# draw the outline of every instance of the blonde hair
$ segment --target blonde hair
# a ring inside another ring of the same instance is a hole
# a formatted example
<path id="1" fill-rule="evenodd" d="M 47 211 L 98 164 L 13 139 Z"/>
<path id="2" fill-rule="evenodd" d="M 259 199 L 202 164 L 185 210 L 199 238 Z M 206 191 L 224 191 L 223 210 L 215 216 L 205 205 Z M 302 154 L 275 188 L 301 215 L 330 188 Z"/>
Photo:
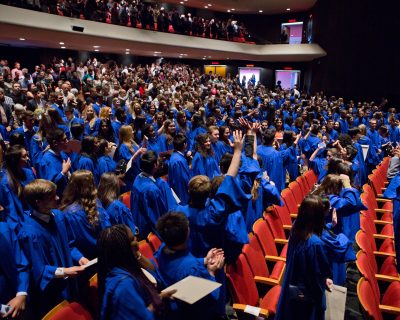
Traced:
<path id="1" fill-rule="evenodd" d="M 96 202 L 97 198 L 97 190 L 95 184 L 94 177 L 91 171 L 85 170 L 76 170 L 72 175 L 70 181 L 67 186 L 64 192 L 63 197 L 60 208 L 60 210 L 63 210 L 70 205 L 74 203 L 80 204 L 83 208 L 86 214 L 89 223 L 95 228 L 99 223 L 99 215 Z"/>
<path id="2" fill-rule="evenodd" d="M 110 119 L 110 114 L 109 116 L 111 109 L 111 108 L 107 106 L 101 108 L 99 113 L 99 117 L 101 120 L 106 119 Z"/>
<path id="3" fill-rule="evenodd" d="M 94 124 L 95 125 L 97 117 L 96 113 L 92 105 L 93 104 L 88 104 L 84 110 L 83 109 L 82 115 L 84 120 L 87 121 L 88 121 L 87 116 L 87 109 L 90 108 L 93 110 L 93 118 L 89 120 L 89 124 L 90 128 L 93 128 Z"/>
<path id="4" fill-rule="evenodd" d="M 362 124 L 361 123 L 358 127 L 360 131 L 360 134 L 365 135 L 366 135 L 367 131 L 366 129 L 366 125 Z"/>

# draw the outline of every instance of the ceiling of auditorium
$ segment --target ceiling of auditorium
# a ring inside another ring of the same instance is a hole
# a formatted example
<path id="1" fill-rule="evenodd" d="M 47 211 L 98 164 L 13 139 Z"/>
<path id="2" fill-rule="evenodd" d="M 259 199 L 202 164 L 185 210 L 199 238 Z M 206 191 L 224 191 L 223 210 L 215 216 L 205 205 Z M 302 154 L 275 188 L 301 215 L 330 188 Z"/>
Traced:
<path id="1" fill-rule="evenodd" d="M 279 14 L 293 12 L 302 12 L 311 9 L 317 0 L 241 0 L 168 0 L 162 1 L 152 1 L 155 2 L 161 2 L 179 4 L 190 7 L 206 9 L 214 11 L 228 12 L 234 13 L 261 14 Z M 262 12 L 258 11 L 262 10 Z"/>

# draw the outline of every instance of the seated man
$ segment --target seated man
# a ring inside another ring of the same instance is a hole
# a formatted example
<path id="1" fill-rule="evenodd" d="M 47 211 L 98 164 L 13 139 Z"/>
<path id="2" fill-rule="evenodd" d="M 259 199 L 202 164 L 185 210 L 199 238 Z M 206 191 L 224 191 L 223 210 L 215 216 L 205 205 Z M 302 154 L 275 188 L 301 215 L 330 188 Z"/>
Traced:
<path id="1" fill-rule="evenodd" d="M 175 212 L 171 212 L 161 217 L 158 221 L 156 227 L 159 234 L 164 242 L 155 254 L 159 267 L 160 277 L 164 283 L 163 284 L 167 287 L 189 276 L 194 276 L 199 277 L 213 281 L 216 281 L 216 275 L 221 272 L 224 264 L 223 250 L 214 249 L 210 250 L 205 258 L 197 258 L 192 255 L 188 248 L 189 226 L 189 222 L 183 213 Z M 199 319 L 214 319 L 224 314 L 224 288 L 219 288 L 207 296 L 192 305 L 177 301 L 177 307 L 176 313 L 173 318 L 178 320 L 189 319 L 195 320 Z"/>

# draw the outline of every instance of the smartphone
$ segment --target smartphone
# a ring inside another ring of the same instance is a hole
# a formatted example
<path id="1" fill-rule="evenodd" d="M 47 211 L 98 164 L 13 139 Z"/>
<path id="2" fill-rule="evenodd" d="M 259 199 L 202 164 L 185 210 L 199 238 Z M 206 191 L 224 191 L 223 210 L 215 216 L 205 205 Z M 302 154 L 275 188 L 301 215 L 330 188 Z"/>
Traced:
<path id="1" fill-rule="evenodd" d="M 326 148 L 326 144 L 323 142 L 322 142 L 318 144 L 318 148 Z"/>
<path id="2" fill-rule="evenodd" d="M 1 304 L 0 313 L 1 317 L 2 316 L 6 314 L 10 311 L 11 307 L 7 305 Z"/>

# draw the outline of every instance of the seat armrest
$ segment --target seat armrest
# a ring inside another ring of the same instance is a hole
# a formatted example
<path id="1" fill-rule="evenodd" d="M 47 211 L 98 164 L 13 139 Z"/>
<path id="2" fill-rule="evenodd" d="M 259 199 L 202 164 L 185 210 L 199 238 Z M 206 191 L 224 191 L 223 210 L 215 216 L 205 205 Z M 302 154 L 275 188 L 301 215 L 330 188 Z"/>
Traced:
<path id="1" fill-rule="evenodd" d="M 379 280 L 383 281 L 388 282 L 400 281 L 400 277 L 386 276 L 388 275 L 379 274 L 375 274 L 376 279 Z"/>
<path id="2" fill-rule="evenodd" d="M 255 276 L 254 279 L 255 282 L 257 283 L 266 284 L 264 285 L 274 286 L 279 285 L 279 280 L 265 277 L 257 276 Z"/>
<path id="3" fill-rule="evenodd" d="M 383 312 L 392 314 L 396 315 L 400 315 L 400 308 L 391 306 L 383 305 L 379 305 L 379 309 Z"/>
<path id="4" fill-rule="evenodd" d="M 286 262 L 286 258 L 280 257 L 278 256 L 274 256 L 266 255 L 265 258 L 268 261 L 277 262 L 279 261 Z"/>

